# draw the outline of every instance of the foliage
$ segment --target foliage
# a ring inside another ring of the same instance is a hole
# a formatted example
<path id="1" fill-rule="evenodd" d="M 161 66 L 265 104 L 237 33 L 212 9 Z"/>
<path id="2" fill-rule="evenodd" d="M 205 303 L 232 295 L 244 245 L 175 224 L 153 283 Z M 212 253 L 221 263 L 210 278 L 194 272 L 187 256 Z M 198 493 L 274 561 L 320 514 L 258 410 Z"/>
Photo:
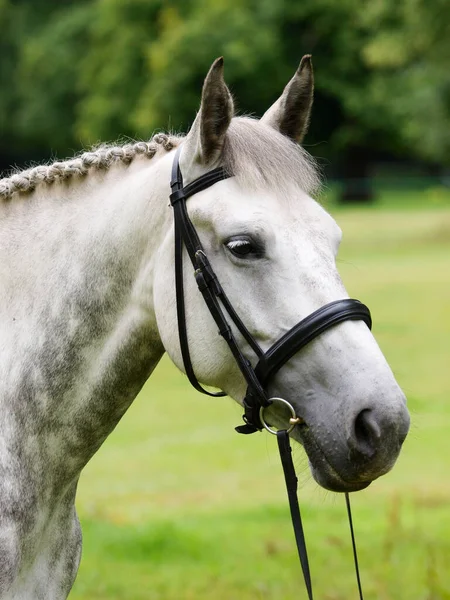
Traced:
<path id="1" fill-rule="evenodd" d="M 77 106 L 81 96 L 76 83 L 79 72 L 78 62 L 88 44 L 87 31 L 91 16 L 91 6 L 80 3 L 51 14 L 33 35 L 29 36 L 21 51 L 21 60 L 17 74 L 17 86 L 19 106 L 17 113 L 17 129 L 20 136 L 33 146 L 49 143 L 53 151 L 66 153 L 67 149 L 76 145 L 71 124 L 75 121 Z"/>
<path id="2" fill-rule="evenodd" d="M 105 0 L 94 3 L 91 9 L 93 16 L 89 29 L 89 45 L 87 51 L 80 59 L 78 85 L 83 97 L 79 105 L 75 130 L 84 142 L 90 143 L 123 135 L 149 137 L 150 131 L 136 130 L 133 121 L 133 115 L 137 104 L 142 97 L 142 91 L 150 75 L 146 66 L 146 54 L 148 45 L 152 44 L 157 37 L 159 16 L 164 4 L 163 0 L 133 0 L 126 2 L 119 0 Z"/>
<path id="3" fill-rule="evenodd" d="M 389 105 L 389 127 L 397 128 L 404 146 L 416 149 L 414 153 L 438 161 L 450 162 L 450 138 L 448 134 L 450 126 L 450 72 L 448 67 L 450 60 L 450 4 L 444 0 L 403 0 L 394 4 L 388 0 L 374 0 L 362 15 L 362 23 L 369 33 L 369 38 L 363 49 L 363 58 L 373 74 L 368 84 L 368 94 L 371 99 L 372 115 L 382 110 L 388 97 L 392 99 Z M 352 100 L 356 112 L 358 105 L 357 99 Z"/>
<path id="4" fill-rule="evenodd" d="M 261 115 L 279 94 L 304 53 L 313 52 L 316 72 L 316 104 L 308 144 L 327 141 L 316 152 L 322 155 L 336 154 L 349 146 L 366 147 L 447 164 L 450 158 L 450 142 L 447 134 L 450 123 L 450 6 L 447 0 L 345 0 L 306 0 L 297 3 L 292 0 L 170 0 L 91 0 L 55 2 L 48 0 L 0 0 L 0 23 L 3 35 L 0 41 L 0 154 L 29 156 L 51 151 L 65 154 L 83 145 L 124 135 L 147 138 L 157 128 L 187 129 L 198 107 L 201 86 L 206 70 L 216 56 L 225 55 L 227 78 L 243 112 Z"/>

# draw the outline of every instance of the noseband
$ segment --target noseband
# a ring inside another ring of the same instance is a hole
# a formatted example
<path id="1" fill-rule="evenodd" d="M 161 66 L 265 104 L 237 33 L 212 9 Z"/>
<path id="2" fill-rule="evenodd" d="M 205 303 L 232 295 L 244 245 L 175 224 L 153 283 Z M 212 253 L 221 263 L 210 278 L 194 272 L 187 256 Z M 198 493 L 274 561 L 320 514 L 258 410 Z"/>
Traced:
<path id="1" fill-rule="evenodd" d="M 370 329 L 372 324 L 369 308 L 356 299 L 342 299 L 328 303 L 312 313 L 294 326 L 280 338 L 265 353 L 245 326 L 228 299 L 210 263 L 187 212 L 186 201 L 189 197 L 212 186 L 216 183 L 232 176 L 222 166 L 203 175 L 184 187 L 179 162 L 181 146 L 176 151 L 172 167 L 170 202 L 174 212 L 175 260 L 175 276 L 178 328 L 181 351 L 186 374 L 195 389 L 210 396 L 225 396 L 224 392 L 212 393 L 203 388 L 196 378 L 191 360 L 186 325 L 183 273 L 183 245 L 185 246 L 194 269 L 194 275 L 199 289 L 221 335 L 227 343 L 247 383 L 247 391 L 243 401 L 244 411 L 243 419 L 246 424 L 236 427 L 237 433 L 250 434 L 265 428 L 277 435 L 286 481 L 297 543 L 309 598 L 312 599 L 311 583 L 300 515 L 294 517 L 293 509 L 299 511 L 296 493 L 297 481 L 290 456 L 291 450 L 287 433 L 302 419 L 297 417 L 291 404 L 283 399 L 268 397 L 267 388 L 274 375 L 298 352 L 323 332 L 344 321 L 351 320 L 363 320 Z M 264 409 L 277 401 L 286 404 L 292 415 L 288 429 L 275 432 L 264 420 Z M 241 350 L 228 321 L 233 323 L 255 354 L 257 361 L 254 367 Z"/>

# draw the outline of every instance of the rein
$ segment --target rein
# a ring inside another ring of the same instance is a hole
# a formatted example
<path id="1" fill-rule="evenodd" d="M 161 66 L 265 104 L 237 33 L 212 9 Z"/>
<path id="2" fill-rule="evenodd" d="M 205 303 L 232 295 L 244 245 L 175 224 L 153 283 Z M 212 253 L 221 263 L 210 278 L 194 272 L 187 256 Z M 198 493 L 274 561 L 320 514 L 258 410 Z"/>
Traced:
<path id="1" fill-rule="evenodd" d="M 243 419 L 245 424 L 235 428 L 238 433 L 248 434 L 265 429 L 277 436 L 279 451 L 284 473 L 296 543 L 309 600 L 313 600 L 312 586 L 305 539 L 297 495 L 298 482 L 293 465 L 289 434 L 296 425 L 303 422 L 289 402 L 281 398 L 269 398 L 266 389 L 273 375 L 279 371 L 288 360 L 319 335 L 330 328 L 346 320 L 363 320 L 370 329 L 372 324 L 369 308 L 357 300 L 343 299 L 326 304 L 295 325 L 265 352 L 261 348 L 235 311 L 224 291 L 208 259 L 194 226 L 189 217 L 185 201 L 191 196 L 210 187 L 216 183 L 233 176 L 221 167 L 217 168 L 196 179 L 184 188 L 179 162 L 181 145 L 176 152 L 172 166 L 170 203 L 174 213 L 175 259 L 175 277 L 178 331 L 183 362 L 188 379 L 195 389 L 210 396 L 226 396 L 224 392 L 210 392 L 203 388 L 197 379 L 191 361 L 186 324 L 183 272 L 183 246 L 185 246 L 194 269 L 194 275 L 199 289 L 221 335 L 227 343 L 247 383 L 247 391 L 243 401 L 244 411 Z M 275 431 L 264 419 L 264 409 L 276 402 L 287 406 L 291 414 L 287 429 Z M 255 368 L 242 352 L 230 326 L 227 316 L 250 346 L 257 358 Z M 349 495 L 345 494 L 351 533 L 355 566 L 360 599 L 363 600 L 350 507 Z"/>

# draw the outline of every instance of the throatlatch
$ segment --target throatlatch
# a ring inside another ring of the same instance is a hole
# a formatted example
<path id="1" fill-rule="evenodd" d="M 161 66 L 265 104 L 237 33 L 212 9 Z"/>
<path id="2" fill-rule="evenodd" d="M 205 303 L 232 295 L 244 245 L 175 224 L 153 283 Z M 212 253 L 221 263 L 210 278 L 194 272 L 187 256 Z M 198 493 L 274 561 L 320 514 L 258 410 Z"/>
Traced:
<path id="1" fill-rule="evenodd" d="M 244 324 L 228 299 L 209 261 L 187 211 L 186 200 L 191 196 L 233 175 L 220 167 L 203 175 L 184 187 L 179 162 L 181 146 L 176 151 L 172 167 L 170 202 L 174 212 L 175 258 L 175 278 L 178 328 L 182 357 L 187 376 L 195 389 L 210 396 L 225 396 L 224 392 L 212 393 L 203 388 L 197 379 L 191 361 L 186 324 L 183 273 L 183 244 L 187 250 L 194 269 L 194 275 L 199 289 L 221 335 L 225 339 L 248 386 L 243 402 L 245 411 L 243 418 L 246 423 L 235 428 L 239 433 L 248 434 L 267 428 L 276 434 L 285 477 L 296 542 L 309 599 L 313 599 L 307 552 L 297 497 L 297 480 L 292 460 L 288 432 L 301 420 L 290 403 L 283 399 L 269 398 L 266 389 L 272 377 L 301 349 L 323 332 L 346 320 L 363 320 L 370 329 L 372 324 L 369 308 L 357 300 L 351 299 L 338 300 L 323 306 L 295 325 L 265 352 L 261 348 Z M 287 430 L 273 431 L 262 418 L 265 408 L 278 400 L 288 405 L 293 415 Z M 252 349 L 257 359 L 257 363 L 254 368 L 250 361 L 242 352 L 233 333 L 225 313 Z M 347 505 L 351 529 L 360 598 L 362 598 L 348 495 L 346 495 Z"/>

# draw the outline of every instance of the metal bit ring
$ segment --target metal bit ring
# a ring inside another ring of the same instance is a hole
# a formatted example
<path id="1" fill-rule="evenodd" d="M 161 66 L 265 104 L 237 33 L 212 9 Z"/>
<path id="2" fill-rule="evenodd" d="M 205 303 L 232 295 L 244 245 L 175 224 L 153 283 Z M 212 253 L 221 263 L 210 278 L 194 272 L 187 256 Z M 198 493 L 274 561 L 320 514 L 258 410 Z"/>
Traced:
<path id="1" fill-rule="evenodd" d="M 276 402 L 280 402 L 286 406 L 287 406 L 290 411 L 292 416 L 289 420 L 290 426 L 286 430 L 289 434 L 294 428 L 296 424 L 303 422 L 303 419 L 297 416 L 294 408 L 289 402 L 282 398 L 275 397 L 269 399 L 270 404 Z M 260 419 L 262 423 L 266 430 L 272 434 L 276 435 L 277 431 L 270 427 L 266 422 L 264 418 L 264 412 L 267 406 L 262 406 L 259 413 Z"/>

